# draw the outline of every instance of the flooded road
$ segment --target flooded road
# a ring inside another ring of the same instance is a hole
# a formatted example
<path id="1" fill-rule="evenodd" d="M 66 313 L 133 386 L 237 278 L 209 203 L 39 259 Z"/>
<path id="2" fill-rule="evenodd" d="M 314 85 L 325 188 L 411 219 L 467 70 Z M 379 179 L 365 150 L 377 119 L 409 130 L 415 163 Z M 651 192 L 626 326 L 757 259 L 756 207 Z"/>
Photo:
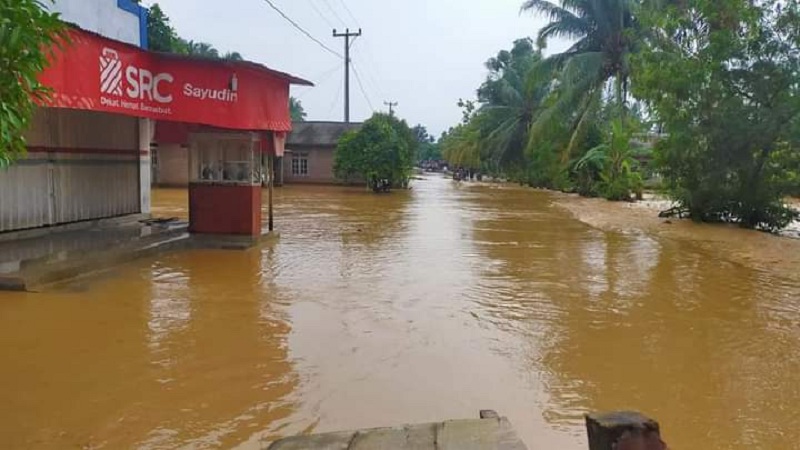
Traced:
<path id="1" fill-rule="evenodd" d="M 552 204 L 551 194 L 523 189 L 455 184 L 449 180 L 430 178 L 415 183 L 413 190 L 379 197 L 354 188 L 290 187 L 277 190 L 277 227 L 282 235 L 250 251 L 188 251 L 139 260 L 106 273 L 38 294 L 0 293 L 0 434 L 3 448 L 87 449 L 260 448 L 273 438 L 292 434 L 476 417 L 479 409 L 492 408 L 509 417 L 532 450 L 586 448 L 581 415 L 588 411 L 633 408 L 658 418 L 672 449 L 795 449 L 800 439 L 800 286 L 796 281 L 723 260 L 712 249 L 638 233 L 611 233 L 588 227 Z M 155 191 L 156 211 L 161 216 L 186 215 L 186 193 L 178 190 Z"/>

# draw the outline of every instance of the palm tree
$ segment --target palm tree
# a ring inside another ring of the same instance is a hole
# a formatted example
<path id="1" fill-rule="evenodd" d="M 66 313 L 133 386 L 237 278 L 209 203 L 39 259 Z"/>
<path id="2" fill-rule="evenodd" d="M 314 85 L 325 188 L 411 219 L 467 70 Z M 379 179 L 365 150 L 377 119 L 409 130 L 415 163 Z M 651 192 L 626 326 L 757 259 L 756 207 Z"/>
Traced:
<path id="1" fill-rule="evenodd" d="M 491 75 L 478 91 L 478 98 L 482 105 L 478 110 L 476 120 L 481 131 L 483 152 L 494 165 L 505 168 L 520 166 L 524 159 L 524 152 L 527 146 L 530 128 L 541 109 L 544 101 L 550 90 L 549 79 L 541 77 L 539 72 L 532 71 L 533 67 L 541 61 L 541 54 L 534 49 L 531 39 L 516 40 L 511 51 L 501 51 L 496 57 L 489 60 L 486 65 Z"/>
<path id="2" fill-rule="evenodd" d="M 573 133 L 563 155 L 566 159 L 581 135 L 585 130 L 598 108 L 609 83 L 613 82 L 614 102 L 620 115 L 624 115 L 630 75 L 628 61 L 629 55 L 635 50 L 637 29 L 635 17 L 632 13 L 633 0 L 560 0 L 558 4 L 545 0 L 525 0 L 522 11 L 533 11 L 547 16 L 551 21 L 539 31 L 538 42 L 543 47 L 551 38 L 567 38 L 575 40 L 574 44 L 564 52 L 546 58 L 539 69 L 544 72 L 557 71 L 557 95 L 552 109 L 538 121 L 540 126 L 549 120 L 567 116 L 573 120 Z"/>
<path id="3" fill-rule="evenodd" d="M 475 122 L 467 122 L 450 129 L 441 139 L 442 150 L 444 159 L 454 168 L 477 169 L 481 169 L 481 157 L 479 132 Z"/>

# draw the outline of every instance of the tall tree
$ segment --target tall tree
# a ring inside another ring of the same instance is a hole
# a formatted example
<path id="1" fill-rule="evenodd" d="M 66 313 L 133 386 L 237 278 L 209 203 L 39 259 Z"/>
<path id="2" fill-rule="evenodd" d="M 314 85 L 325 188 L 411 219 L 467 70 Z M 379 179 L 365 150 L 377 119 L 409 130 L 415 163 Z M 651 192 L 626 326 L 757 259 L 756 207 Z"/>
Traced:
<path id="1" fill-rule="evenodd" d="M 541 53 L 535 49 L 531 39 L 517 39 L 510 50 L 503 50 L 486 62 L 485 66 L 490 72 L 477 91 L 477 103 L 460 101 L 459 105 L 464 109 L 462 124 L 452 129 L 441 143 L 443 153 L 451 164 L 467 168 L 520 175 L 524 170 L 531 126 L 543 109 L 552 87 L 551 78 L 533 69 L 541 60 Z"/>
<path id="2" fill-rule="evenodd" d="M 416 139 L 420 144 L 425 143 L 431 143 L 435 141 L 435 138 L 429 134 L 426 127 L 420 124 L 418 124 L 411 129 Z"/>
<path id="3" fill-rule="evenodd" d="M 158 3 L 154 3 L 149 9 L 148 26 L 148 38 L 150 50 L 171 53 L 185 54 L 204 58 L 217 59 L 219 58 L 234 61 L 242 61 L 244 58 L 239 52 L 233 51 L 222 54 L 209 43 L 186 40 L 180 37 L 172 26 L 169 18 Z"/>
<path id="4" fill-rule="evenodd" d="M 293 122 L 302 122 L 306 120 L 307 114 L 304 109 L 304 108 L 299 100 L 291 96 L 289 99 L 290 115 Z"/>
<path id="5" fill-rule="evenodd" d="M 524 156 L 532 123 L 542 110 L 543 103 L 550 92 L 551 83 L 549 78 L 532 69 L 541 59 L 540 53 L 534 49 L 532 40 L 526 38 L 515 41 L 510 51 L 503 50 L 495 57 L 488 60 L 485 65 L 490 72 L 486 80 L 478 89 L 478 101 L 480 105 L 475 118 L 481 137 L 484 159 L 488 161 L 495 167 L 506 169 L 519 168 L 524 164 Z"/>
<path id="6" fill-rule="evenodd" d="M 163 11 L 158 3 L 154 3 L 149 10 L 148 21 L 148 42 L 150 50 L 162 52 L 177 52 L 176 46 L 179 44 L 179 39 L 174 29 L 171 25 L 169 19 Z"/>
<path id="7" fill-rule="evenodd" d="M 744 226 L 773 230 L 783 227 L 797 215 L 783 205 L 783 197 L 797 187 L 797 170 L 800 166 L 800 51 L 800 5 L 797 1 L 769 0 L 686 0 L 680 3 L 651 7 L 643 17 L 649 30 L 654 30 L 646 47 L 635 60 L 635 95 L 646 101 L 668 133 L 656 147 L 656 156 L 672 195 L 693 219 L 708 221 L 725 220 L 738 222 Z"/>
<path id="8" fill-rule="evenodd" d="M 442 155 L 439 146 L 435 141 L 436 141 L 435 137 L 429 134 L 426 127 L 420 124 L 418 124 L 411 129 L 414 137 L 418 145 L 416 157 L 417 162 L 434 160 L 438 160 L 442 159 Z"/>
<path id="9" fill-rule="evenodd" d="M 27 130 L 37 103 L 46 100 L 50 91 L 38 81 L 38 75 L 46 68 L 52 51 L 63 42 L 65 29 L 57 14 L 48 12 L 46 4 L 38 0 L 0 0 L 0 168 L 5 167 L 24 154 L 26 150 L 26 143 L 23 133 Z"/>
<path id="10" fill-rule="evenodd" d="M 442 136 L 439 141 L 444 159 L 452 166 L 471 169 L 480 169 L 482 164 L 481 157 L 480 134 L 475 117 L 477 115 L 475 101 L 459 99 L 458 105 L 462 110 L 462 119 L 461 123 L 442 134 Z"/>
<path id="11" fill-rule="evenodd" d="M 451 166 L 460 168 L 473 169 L 477 170 L 482 167 L 480 143 L 480 134 L 475 122 L 469 122 L 460 124 L 452 128 L 444 135 L 440 141 L 443 157 Z"/>
<path id="12" fill-rule="evenodd" d="M 638 41 L 638 27 L 633 12 L 633 0 L 561 0 L 558 4 L 545 0 L 526 0 L 521 8 L 525 11 L 531 11 L 546 15 L 551 22 L 539 31 L 538 43 L 543 46 L 552 38 L 567 38 L 575 41 L 566 51 L 547 58 L 541 69 L 546 72 L 554 69 L 558 70 L 558 95 L 550 112 L 542 117 L 539 129 L 549 126 L 552 120 L 563 120 L 564 116 L 571 120 L 573 133 L 565 152 L 565 157 L 590 125 L 593 113 L 597 112 L 605 88 L 609 82 L 613 82 L 614 101 L 622 114 L 627 97 L 630 77 L 629 56 L 635 51 Z"/>

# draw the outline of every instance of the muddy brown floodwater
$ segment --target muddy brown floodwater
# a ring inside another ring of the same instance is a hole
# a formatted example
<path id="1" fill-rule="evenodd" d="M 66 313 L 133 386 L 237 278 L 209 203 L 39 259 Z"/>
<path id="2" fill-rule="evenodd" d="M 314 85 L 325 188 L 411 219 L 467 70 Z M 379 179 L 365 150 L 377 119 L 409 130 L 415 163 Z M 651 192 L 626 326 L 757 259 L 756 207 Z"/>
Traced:
<path id="1" fill-rule="evenodd" d="M 0 448 L 86 449 L 259 448 L 272 438 L 293 434 L 475 417 L 480 408 L 491 408 L 508 415 L 532 450 L 585 449 L 582 414 L 594 410 L 634 408 L 658 418 L 673 449 L 797 449 L 800 438 L 800 287 L 794 279 L 720 258 L 713 248 L 644 232 L 605 232 L 582 223 L 554 204 L 552 194 L 508 187 L 468 185 L 433 177 L 415 183 L 413 190 L 379 197 L 354 188 L 290 187 L 277 190 L 277 226 L 282 235 L 250 251 L 191 251 L 159 255 L 38 294 L 0 293 Z M 156 211 L 163 215 L 185 215 L 186 193 L 179 190 L 156 191 Z"/>

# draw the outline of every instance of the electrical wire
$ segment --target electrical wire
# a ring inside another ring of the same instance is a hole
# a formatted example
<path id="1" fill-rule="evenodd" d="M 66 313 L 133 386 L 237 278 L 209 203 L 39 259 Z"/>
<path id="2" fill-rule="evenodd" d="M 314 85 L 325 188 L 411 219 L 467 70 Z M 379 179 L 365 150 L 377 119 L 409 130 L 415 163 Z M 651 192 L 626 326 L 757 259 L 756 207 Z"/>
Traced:
<path id="1" fill-rule="evenodd" d="M 313 36 L 288 16 L 281 10 L 270 0 L 263 0 L 273 9 L 287 21 L 295 28 L 311 40 L 330 53 L 340 58 L 341 59 L 345 59 L 342 55 L 329 47 Z"/>
<path id="2" fill-rule="evenodd" d="M 339 0 L 340 2 L 343 6 L 348 15 L 358 27 L 362 27 L 361 26 L 359 22 L 354 15 L 350 9 L 347 5 L 345 0 Z"/>
<path id="3" fill-rule="evenodd" d="M 378 74 L 375 69 L 374 60 L 370 60 L 367 65 L 367 69 L 365 71 L 366 79 L 372 86 L 382 97 L 386 97 L 385 91 L 382 88 L 381 84 L 378 80 L 379 77 L 373 76 Z M 356 54 L 362 55 L 366 58 L 368 58 L 368 53 L 359 50 Z M 363 44 L 360 48 L 367 49 Z M 355 48 L 351 51 L 355 52 L 357 50 Z M 364 40 L 364 44 L 368 43 Z"/>
<path id="4" fill-rule="evenodd" d="M 354 63 L 351 61 L 356 80 L 361 92 L 368 104 L 374 114 L 375 110 L 364 88 L 358 71 Z"/>
<path id="5" fill-rule="evenodd" d="M 342 83 L 339 83 L 339 87 L 338 87 L 336 95 L 332 104 L 331 105 L 327 114 L 329 116 L 331 115 L 338 102 L 342 92 Z"/>
<path id="6" fill-rule="evenodd" d="M 328 0 L 323 0 L 323 2 L 334 17 L 340 24 L 345 27 L 347 26 L 346 22 L 342 20 L 342 19 L 336 12 L 329 2 Z"/>
<path id="7" fill-rule="evenodd" d="M 327 82 L 330 78 L 330 76 L 341 68 L 341 63 L 337 63 L 336 65 L 325 71 L 316 76 L 309 78 L 313 83 L 314 81 L 316 88 Z M 309 93 L 314 91 L 314 88 L 309 88 L 296 97 L 296 98 L 300 99 L 305 96 Z"/>
<path id="8" fill-rule="evenodd" d="M 314 10 L 320 17 L 324 21 L 328 24 L 328 26 L 332 29 L 336 28 L 336 25 L 323 14 L 319 9 L 315 3 L 314 0 L 309 0 L 309 2 L 311 6 Z"/>

